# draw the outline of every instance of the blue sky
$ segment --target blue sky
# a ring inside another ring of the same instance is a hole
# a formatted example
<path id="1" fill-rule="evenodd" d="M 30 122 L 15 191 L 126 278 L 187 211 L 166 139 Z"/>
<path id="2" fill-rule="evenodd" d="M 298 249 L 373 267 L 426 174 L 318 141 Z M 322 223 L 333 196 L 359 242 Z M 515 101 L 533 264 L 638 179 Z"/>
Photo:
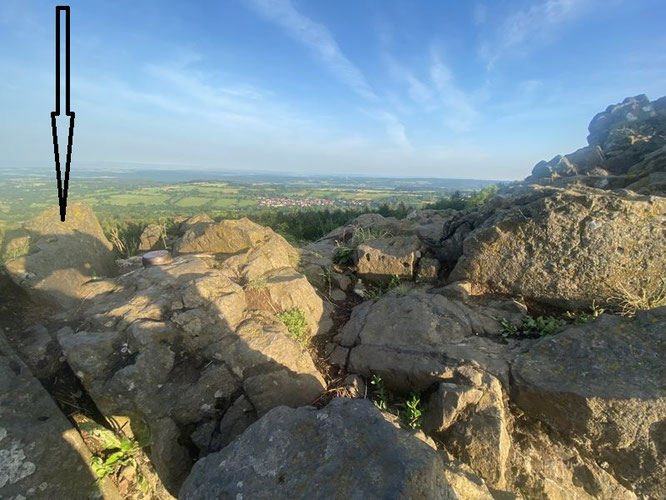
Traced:
<path id="1" fill-rule="evenodd" d="M 191 166 L 199 168 L 273 170 L 293 172 L 506 179 L 523 178 L 537 161 L 584 146 L 591 116 L 627 96 L 645 92 L 652 100 L 666 94 L 666 3 L 662 0 L 495 0 L 465 1 L 419 0 L 235 0 L 176 2 L 151 0 L 71 1 L 72 109 L 77 112 L 73 164 L 112 162 Z M 24 162 L 52 169 L 49 114 L 53 107 L 54 1 L 3 0 L 0 6 L 0 163 Z"/>

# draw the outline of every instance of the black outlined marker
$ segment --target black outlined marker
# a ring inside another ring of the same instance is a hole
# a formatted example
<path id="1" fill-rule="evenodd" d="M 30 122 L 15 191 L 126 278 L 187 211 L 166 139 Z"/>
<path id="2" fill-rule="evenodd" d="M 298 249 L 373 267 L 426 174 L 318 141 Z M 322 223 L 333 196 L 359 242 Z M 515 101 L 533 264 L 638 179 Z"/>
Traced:
<path id="1" fill-rule="evenodd" d="M 65 221 L 70 168 L 75 114 L 70 108 L 70 6 L 56 6 L 55 45 L 55 111 L 51 112 L 51 122 L 54 150 L 58 195 L 61 221 Z M 65 13 L 65 115 L 69 118 L 67 147 L 65 159 L 64 184 L 61 175 L 61 164 L 59 150 L 57 124 L 56 117 L 61 116 L 61 45 L 61 31 L 60 26 L 61 12 Z"/>

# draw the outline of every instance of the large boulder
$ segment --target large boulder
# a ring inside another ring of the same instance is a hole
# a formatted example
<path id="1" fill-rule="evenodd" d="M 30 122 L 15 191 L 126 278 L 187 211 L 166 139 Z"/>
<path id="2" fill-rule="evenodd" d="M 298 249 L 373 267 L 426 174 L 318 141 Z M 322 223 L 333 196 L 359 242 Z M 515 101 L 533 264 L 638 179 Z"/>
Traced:
<path id="1" fill-rule="evenodd" d="M 58 207 L 46 210 L 23 226 L 24 233 L 21 237 L 25 239 L 27 254 L 7 261 L 3 265 L 7 273 L 14 282 L 29 292 L 33 299 L 70 307 L 89 297 L 82 291 L 82 285 L 95 277 L 114 276 L 117 272 L 112 245 L 106 238 L 94 213 L 89 205 L 82 203 L 75 203 L 69 206 L 66 221 L 61 223 Z M 12 246 L 12 241 L 5 241 L 2 246 Z"/>
<path id="2" fill-rule="evenodd" d="M 638 314 L 635 320 L 605 315 L 591 323 L 571 327 L 559 335 L 541 340 L 516 360 L 512 368 L 513 383 L 512 398 L 523 411 L 540 420 L 575 444 L 579 450 L 602 465 L 622 483 L 639 494 L 663 499 L 666 495 L 666 369 L 663 361 L 666 356 L 666 307 Z"/>
<path id="3" fill-rule="evenodd" d="M 439 454 L 418 438 L 386 421 L 380 412 L 367 400 L 335 399 L 320 411 L 310 407 L 291 409 L 284 407 L 275 408 L 251 426 L 237 439 L 223 450 L 198 461 L 179 493 L 179 499 L 222 498 L 282 499 L 305 498 L 370 498 L 421 499 L 492 498 L 482 481 L 455 465 L 444 462 Z"/>
<path id="4" fill-rule="evenodd" d="M 296 306 L 301 307 L 311 325 L 309 336 L 317 332 L 323 309 L 322 301 L 304 278 L 292 269 L 280 267 L 270 270 L 262 282 L 248 282 L 238 274 L 238 255 L 230 256 L 228 265 L 223 255 L 177 256 L 170 264 L 139 269 L 118 278 L 109 291 L 83 312 L 84 320 L 76 331 L 68 327 L 58 331 L 58 339 L 70 365 L 104 414 L 128 416 L 148 424 L 155 444 L 151 445 L 151 458 L 165 485 L 175 492 L 191 467 L 191 458 L 205 455 L 227 443 L 250 422 L 277 405 L 300 406 L 311 403 L 324 391 L 324 381 L 305 348 L 293 338 L 276 314 Z"/>
<path id="5" fill-rule="evenodd" d="M 332 361 L 347 367 L 348 372 L 370 377 L 374 374 L 381 376 L 390 387 L 403 391 L 427 389 L 434 384 L 451 377 L 452 369 L 470 358 L 505 379 L 508 367 L 503 357 L 507 347 L 496 339 L 485 337 L 500 334 L 500 318 L 519 322 L 525 310 L 524 305 L 511 301 L 480 301 L 469 303 L 439 294 L 416 291 L 403 296 L 392 292 L 376 300 L 369 300 L 354 308 L 350 318 L 337 339 L 338 345 L 332 355 Z"/>
<path id="6" fill-rule="evenodd" d="M 259 225 L 246 218 L 235 220 L 223 220 L 218 223 L 211 223 L 204 220 L 195 222 L 190 224 L 180 240 L 174 245 L 174 252 L 179 254 L 204 252 L 224 254 L 233 254 L 262 246 L 266 244 L 274 247 L 280 245 L 284 251 L 294 255 L 298 254 L 285 240 L 270 229 Z"/>
<path id="7" fill-rule="evenodd" d="M 439 249 L 440 259 L 455 266 L 449 276 L 450 281 L 466 280 L 473 283 L 477 292 L 493 292 L 513 294 L 551 305 L 569 308 L 581 308 L 615 299 L 621 291 L 641 296 L 645 288 L 645 277 L 666 275 L 666 260 L 662 257 L 666 249 L 666 200 L 659 197 L 642 196 L 627 192 L 612 192 L 590 189 L 564 189 L 535 186 L 519 186 L 497 197 L 481 208 L 460 214 L 447 225 Z"/>
<path id="8" fill-rule="evenodd" d="M 0 331 L 0 498 L 14 499 L 27 498 L 66 498 L 73 499 L 94 498 L 101 494 L 108 499 L 120 499 L 118 492 L 108 479 L 99 481 L 90 467 L 90 453 L 80 436 L 28 368 L 12 351 L 4 335 Z"/>

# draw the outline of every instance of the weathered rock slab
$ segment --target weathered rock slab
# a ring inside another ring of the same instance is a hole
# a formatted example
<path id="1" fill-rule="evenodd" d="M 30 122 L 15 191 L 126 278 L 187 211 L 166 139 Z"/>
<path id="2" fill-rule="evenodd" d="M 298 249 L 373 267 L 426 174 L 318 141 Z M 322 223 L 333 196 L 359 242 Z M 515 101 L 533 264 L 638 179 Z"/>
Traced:
<path id="1" fill-rule="evenodd" d="M 241 436 L 220 452 L 208 456 L 197 463 L 180 491 L 179 499 L 222 498 L 284 499 L 303 498 L 340 498 L 453 499 L 472 491 L 480 498 L 492 498 L 482 481 L 456 467 L 448 467 L 437 452 L 409 433 L 394 426 L 367 400 L 335 399 L 320 411 L 310 407 L 294 409 L 279 406 L 250 426 Z"/>
<path id="2" fill-rule="evenodd" d="M 389 386 L 402 390 L 422 390 L 449 377 L 452 369 L 466 360 L 473 360 L 501 378 L 506 379 L 508 366 L 506 362 L 507 346 L 487 336 L 497 335 L 500 330 L 499 318 L 505 318 L 510 321 L 519 321 L 525 311 L 524 305 L 511 301 L 493 301 L 471 304 L 441 295 L 415 291 L 403 296 L 392 292 L 376 300 L 367 301 L 354 308 L 350 319 L 344 327 L 338 340 L 340 345 L 333 353 L 333 358 L 343 362 L 348 359 L 347 371 L 369 377 L 375 374 L 382 376 Z"/>
<path id="3" fill-rule="evenodd" d="M 460 216 L 448 227 L 443 237 L 441 251 L 446 254 L 443 258 L 456 264 L 449 277 L 450 281 L 471 281 L 479 292 L 493 292 L 517 295 L 540 302 L 569 309 L 582 308 L 615 299 L 623 288 L 630 293 L 641 294 L 646 276 L 666 276 L 666 259 L 662 259 L 666 246 L 666 199 L 637 195 L 627 192 L 612 192 L 590 189 L 565 189 L 522 186 L 510 191 L 480 209 Z"/>
<path id="4" fill-rule="evenodd" d="M 573 441 L 581 451 L 601 463 L 605 462 L 615 477 L 626 486 L 634 488 L 635 492 L 657 498 L 666 496 L 665 424 L 666 420 L 666 366 L 663 361 L 666 356 L 666 307 L 640 313 L 634 320 L 605 315 L 588 324 L 571 327 L 559 335 L 539 341 L 526 353 L 518 357 L 512 369 L 514 380 L 512 399 L 527 413 L 537 418 Z"/>

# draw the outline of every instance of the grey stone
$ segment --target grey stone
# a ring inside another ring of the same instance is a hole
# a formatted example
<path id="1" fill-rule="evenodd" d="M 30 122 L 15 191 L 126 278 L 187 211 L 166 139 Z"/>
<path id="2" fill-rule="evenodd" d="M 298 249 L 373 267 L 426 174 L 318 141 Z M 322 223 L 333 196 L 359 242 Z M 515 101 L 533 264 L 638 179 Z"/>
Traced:
<path id="1" fill-rule="evenodd" d="M 10 347 L 3 333 L 0 333 L 0 498 L 61 498 L 82 499 L 101 494 L 110 499 L 121 499 L 115 487 L 109 480 L 98 481 L 89 464 L 91 454 L 78 433 L 60 411 L 50 396 Z"/>
<path id="2" fill-rule="evenodd" d="M 447 466 L 435 450 L 409 433 L 384 420 L 381 413 L 367 400 L 335 399 L 320 411 L 310 407 L 295 409 L 277 407 L 253 424 L 238 438 L 223 450 L 198 461 L 179 493 L 179 499 L 214 498 L 290 499 L 297 498 L 385 498 L 453 499 L 473 488 L 486 493 L 484 483 Z"/>
<path id="3" fill-rule="evenodd" d="M 663 360 L 666 356 L 666 307 L 640 313 L 635 320 L 603 315 L 593 322 L 571 327 L 559 335 L 541 340 L 525 353 L 518 357 L 512 369 L 515 382 L 511 396 L 523 410 L 574 441 L 581 452 L 599 463 L 606 462 L 613 475 L 624 485 L 643 495 L 659 498 L 666 494 L 666 463 L 664 459 L 664 422 L 666 418 L 666 369 Z"/>

